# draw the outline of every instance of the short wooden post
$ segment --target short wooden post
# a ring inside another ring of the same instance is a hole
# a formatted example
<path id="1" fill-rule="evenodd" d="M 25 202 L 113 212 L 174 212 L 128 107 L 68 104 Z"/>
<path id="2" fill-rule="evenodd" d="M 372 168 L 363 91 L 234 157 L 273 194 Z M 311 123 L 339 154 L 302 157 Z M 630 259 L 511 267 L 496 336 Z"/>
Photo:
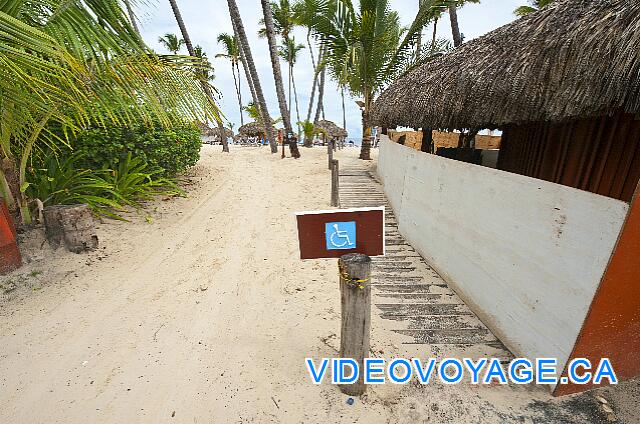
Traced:
<path id="1" fill-rule="evenodd" d="M 46 235 L 51 246 L 55 249 L 64 244 L 67 250 L 77 253 L 96 249 L 98 246 L 98 238 L 95 232 L 95 228 L 92 211 L 87 204 L 79 204 L 77 205 L 60 205 L 48 206 L 44 208 L 44 219 Z"/>
<path id="2" fill-rule="evenodd" d="M 328 169 L 332 169 L 333 154 L 332 143 L 330 140 L 327 145 L 328 161 Z"/>
<path id="3" fill-rule="evenodd" d="M 366 389 L 363 377 L 363 364 L 364 358 L 369 357 L 370 343 L 371 297 L 371 283 L 370 279 L 371 269 L 371 258 L 363 254 L 354 253 L 343 255 L 339 260 L 341 303 L 341 324 L 340 357 L 354 359 L 359 365 L 360 372 L 358 380 L 354 384 L 340 385 L 340 390 L 347 395 L 356 396 L 362 395 Z"/>
<path id="4" fill-rule="evenodd" d="M 331 168 L 330 166 L 331 172 L 331 206 L 338 207 L 340 206 L 339 193 L 339 160 L 331 160 Z"/>

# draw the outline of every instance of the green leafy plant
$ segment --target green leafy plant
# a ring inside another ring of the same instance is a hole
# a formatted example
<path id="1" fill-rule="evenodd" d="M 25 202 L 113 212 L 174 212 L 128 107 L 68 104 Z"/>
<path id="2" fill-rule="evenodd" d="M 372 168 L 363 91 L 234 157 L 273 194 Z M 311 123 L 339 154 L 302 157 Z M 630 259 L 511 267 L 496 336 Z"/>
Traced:
<path id="1" fill-rule="evenodd" d="M 164 128 L 160 125 L 151 127 L 146 125 L 124 126 L 109 126 L 105 128 L 92 128 L 79 132 L 71 143 L 75 151 L 82 152 L 81 166 L 87 169 L 95 169 L 106 168 L 117 169 L 119 165 L 129 154 L 152 167 L 162 168 L 162 176 L 173 176 L 198 162 L 202 142 L 200 132 L 195 125 L 178 122 L 169 128 Z"/>
<path id="2" fill-rule="evenodd" d="M 114 212 L 121 209 L 120 197 L 112 185 L 105 178 L 109 175 L 109 170 L 101 170 L 97 171 L 77 168 L 77 164 L 82 158 L 82 153 L 74 153 L 61 160 L 50 152 L 46 156 L 40 168 L 31 169 L 31 181 L 26 189 L 29 198 L 40 200 L 44 206 L 53 205 L 62 205 L 86 203 L 96 212 L 116 218 L 120 217 Z"/>
<path id="3" fill-rule="evenodd" d="M 44 157 L 39 168 L 31 169 L 31 178 L 26 190 L 30 198 L 40 200 L 44 206 L 87 203 L 96 213 L 118 219 L 122 219 L 121 212 L 128 206 L 138 209 L 142 206 L 141 202 L 148 200 L 157 195 L 171 196 L 182 194 L 182 190 L 170 178 L 163 176 L 165 172 L 162 168 L 146 163 L 143 159 L 128 153 L 115 169 L 104 168 L 98 169 L 83 169 L 81 165 L 85 159 L 83 152 L 62 152 L 66 157 L 57 156 L 49 151 Z"/>
<path id="4" fill-rule="evenodd" d="M 160 167 L 151 165 L 145 162 L 139 157 L 133 157 L 129 152 L 125 159 L 121 161 L 117 169 L 113 170 L 108 170 L 108 175 L 104 180 L 113 187 L 113 191 L 117 194 L 121 202 L 129 206 L 139 207 L 141 201 L 148 200 L 155 196 L 161 195 L 168 196 L 178 195 L 183 193 L 181 189 L 170 179 L 162 176 L 165 171 Z"/>

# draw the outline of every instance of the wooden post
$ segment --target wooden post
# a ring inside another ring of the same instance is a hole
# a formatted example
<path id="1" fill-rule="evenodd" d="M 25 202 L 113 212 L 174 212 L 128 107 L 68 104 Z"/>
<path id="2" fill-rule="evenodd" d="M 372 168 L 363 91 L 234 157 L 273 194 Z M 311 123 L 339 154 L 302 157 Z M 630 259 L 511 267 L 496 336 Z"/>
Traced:
<path id="1" fill-rule="evenodd" d="M 330 166 L 331 172 L 331 206 L 338 207 L 340 206 L 339 195 L 339 160 L 331 160 Z"/>
<path id="2" fill-rule="evenodd" d="M 330 140 L 327 144 L 328 163 L 328 169 L 332 169 L 333 154 L 333 150 L 331 145 L 332 143 Z"/>
<path id="3" fill-rule="evenodd" d="M 362 395 L 365 391 L 363 359 L 369 357 L 370 343 L 371 297 L 371 283 L 370 279 L 371 269 L 371 258 L 363 254 L 353 253 L 344 255 L 339 259 L 341 304 L 341 325 L 340 358 L 351 358 L 358 362 L 360 371 L 359 378 L 355 383 L 347 385 L 340 385 L 340 390 L 347 395 L 356 396 Z"/>
<path id="4" fill-rule="evenodd" d="M 87 204 L 80 204 L 78 205 L 62 205 L 48 206 L 44 208 L 44 220 L 47 239 L 53 248 L 58 248 L 62 243 L 70 251 L 77 253 L 90 250 L 95 250 L 98 246 L 98 238 L 95 232 L 95 228 L 92 211 Z"/>

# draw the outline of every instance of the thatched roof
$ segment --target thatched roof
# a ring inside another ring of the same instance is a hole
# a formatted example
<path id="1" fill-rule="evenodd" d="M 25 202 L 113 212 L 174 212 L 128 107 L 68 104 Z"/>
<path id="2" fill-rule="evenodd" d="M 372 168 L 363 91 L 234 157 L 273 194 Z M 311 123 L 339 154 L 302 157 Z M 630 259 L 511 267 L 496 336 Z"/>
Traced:
<path id="1" fill-rule="evenodd" d="M 238 129 L 238 133 L 243 136 L 253 137 L 254 136 L 264 136 L 264 125 L 260 123 L 256 122 L 251 122 L 242 126 Z"/>
<path id="2" fill-rule="evenodd" d="M 508 124 L 535 121 L 556 121 L 609 114 L 620 107 L 629 113 L 640 113 L 640 0 L 563 0 L 467 43 L 450 53 L 412 70 L 392 84 L 375 102 L 371 116 L 374 124 L 390 127 L 398 126 L 421 127 L 438 129 L 495 128 Z"/>
<path id="3" fill-rule="evenodd" d="M 234 136 L 234 134 L 232 130 L 228 128 L 223 127 L 222 130 L 218 127 L 212 129 L 210 129 L 206 131 L 205 135 L 208 136 L 216 137 L 220 137 L 221 132 L 225 138 L 230 138 Z"/>
<path id="4" fill-rule="evenodd" d="M 314 126 L 318 129 L 324 132 L 326 132 L 328 137 L 333 138 L 345 138 L 349 135 L 346 130 L 336 125 L 334 122 L 326 120 L 321 120 Z"/>

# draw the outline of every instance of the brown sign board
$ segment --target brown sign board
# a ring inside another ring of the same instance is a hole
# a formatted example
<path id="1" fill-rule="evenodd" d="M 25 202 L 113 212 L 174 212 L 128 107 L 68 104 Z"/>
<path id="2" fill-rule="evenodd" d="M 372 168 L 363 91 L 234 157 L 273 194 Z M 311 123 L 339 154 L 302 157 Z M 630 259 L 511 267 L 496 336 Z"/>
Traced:
<path id="1" fill-rule="evenodd" d="M 360 208 L 296 213 L 300 251 L 301 259 L 338 258 L 345 254 L 352 253 L 359 253 L 371 256 L 379 256 L 384 255 L 385 251 L 384 217 L 385 213 L 384 207 L 377 207 L 373 208 Z"/>

